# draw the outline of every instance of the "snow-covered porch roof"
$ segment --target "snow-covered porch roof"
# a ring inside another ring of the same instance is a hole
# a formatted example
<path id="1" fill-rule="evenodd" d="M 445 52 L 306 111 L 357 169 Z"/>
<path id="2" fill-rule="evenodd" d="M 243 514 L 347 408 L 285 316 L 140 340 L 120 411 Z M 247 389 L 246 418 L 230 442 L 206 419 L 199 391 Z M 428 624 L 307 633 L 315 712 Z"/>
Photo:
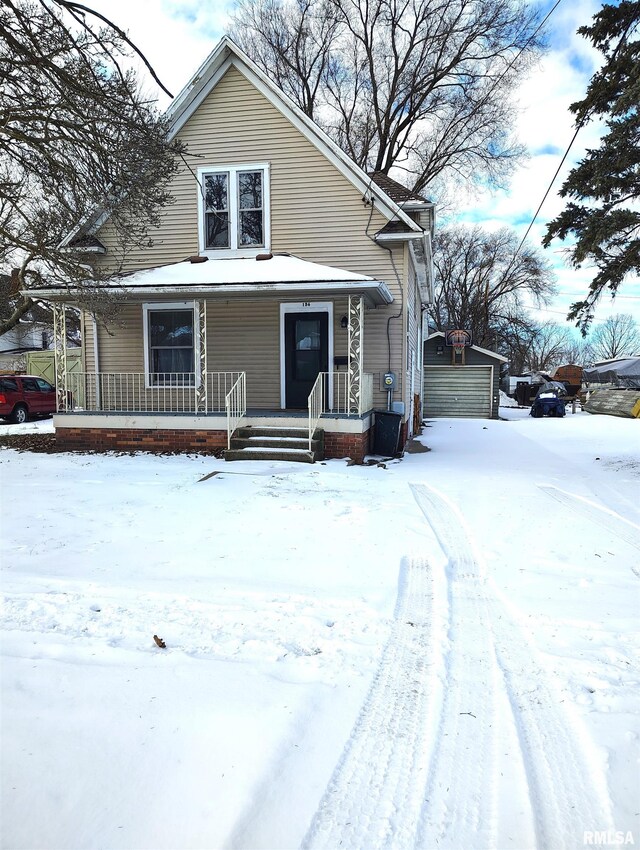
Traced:
<path id="1" fill-rule="evenodd" d="M 177 263 L 139 271 L 119 277 L 104 285 L 105 289 L 117 289 L 125 296 L 199 296 L 228 298 L 275 294 L 298 295 L 363 295 L 366 305 L 373 307 L 393 303 L 393 298 L 385 282 L 376 280 L 368 276 L 329 266 L 310 262 L 291 255 L 264 255 L 255 258 L 211 259 L 195 257 Z M 74 289 L 56 287 L 29 291 L 30 296 L 57 301 L 73 299 Z"/>

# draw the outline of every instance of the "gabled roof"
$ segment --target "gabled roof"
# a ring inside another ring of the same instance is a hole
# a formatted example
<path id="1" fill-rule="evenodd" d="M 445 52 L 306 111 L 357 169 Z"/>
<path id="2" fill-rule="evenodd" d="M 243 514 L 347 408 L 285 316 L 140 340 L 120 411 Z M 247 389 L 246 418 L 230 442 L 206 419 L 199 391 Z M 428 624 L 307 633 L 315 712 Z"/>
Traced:
<path id="1" fill-rule="evenodd" d="M 402 210 L 398 203 L 373 176 L 367 174 L 349 158 L 347 154 L 284 93 L 268 77 L 228 36 L 224 36 L 209 56 L 172 103 L 166 113 L 171 121 L 171 134 L 176 136 L 189 119 L 222 78 L 228 69 L 233 66 L 251 82 L 272 104 L 279 111 L 366 197 L 373 197 L 382 211 L 390 218 L 398 217 L 404 224 L 406 230 L 421 234 L 423 229 Z M 386 185 L 389 189 L 391 183 L 400 188 L 400 185 L 388 177 Z"/>
<path id="2" fill-rule="evenodd" d="M 507 358 L 495 352 L 476 345 L 472 345 L 471 348 L 479 352 L 492 357 L 502 362 L 509 362 Z M 446 333 L 437 331 L 432 333 L 426 338 L 425 342 L 436 337 L 440 337 L 444 339 Z"/>

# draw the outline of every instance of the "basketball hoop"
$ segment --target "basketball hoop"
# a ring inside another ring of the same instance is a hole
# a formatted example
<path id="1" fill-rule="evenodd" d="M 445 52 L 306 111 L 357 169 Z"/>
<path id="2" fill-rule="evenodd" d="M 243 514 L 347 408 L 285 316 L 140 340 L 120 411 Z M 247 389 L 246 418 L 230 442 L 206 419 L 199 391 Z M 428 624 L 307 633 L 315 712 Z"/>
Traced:
<path id="1" fill-rule="evenodd" d="M 452 365 L 465 365 L 465 348 L 472 345 L 472 335 L 470 331 L 462 329 L 450 329 L 445 332 L 445 345 L 451 348 L 452 354 Z"/>
<path id="2" fill-rule="evenodd" d="M 472 335 L 470 331 L 462 329 L 453 329 L 445 331 L 445 346 L 453 347 L 456 352 L 461 348 L 463 349 L 472 345 Z"/>

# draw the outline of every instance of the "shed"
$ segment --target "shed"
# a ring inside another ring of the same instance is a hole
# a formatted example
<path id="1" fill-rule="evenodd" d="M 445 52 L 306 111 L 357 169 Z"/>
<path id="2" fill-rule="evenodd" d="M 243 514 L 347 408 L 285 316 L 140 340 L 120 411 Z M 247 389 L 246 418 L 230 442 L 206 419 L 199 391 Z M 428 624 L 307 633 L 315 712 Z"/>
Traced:
<path id="1" fill-rule="evenodd" d="M 498 418 L 500 365 L 508 362 L 507 358 L 479 346 L 473 345 L 465 349 L 464 363 L 453 364 L 452 349 L 445 345 L 445 333 L 435 331 L 424 341 L 424 416 L 428 418 L 447 417 L 470 418 Z"/>

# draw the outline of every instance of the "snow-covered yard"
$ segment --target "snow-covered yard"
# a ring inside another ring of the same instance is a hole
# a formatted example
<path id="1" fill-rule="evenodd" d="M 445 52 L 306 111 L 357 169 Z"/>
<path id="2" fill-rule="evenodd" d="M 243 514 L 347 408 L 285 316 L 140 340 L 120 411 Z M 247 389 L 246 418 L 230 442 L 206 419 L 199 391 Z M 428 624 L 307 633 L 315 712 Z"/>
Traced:
<path id="1" fill-rule="evenodd" d="M 608 846 L 640 844 L 638 751 L 640 706 L 637 633 L 640 568 L 640 422 L 579 413 L 561 420 L 533 419 L 520 409 L 504 409 L 508 421 L 440 420 L 429 422 L 419 441 L 431 449 L 382 466 L 349 467 L 341 460 L 311 466 L 248 462 L 230 464 L 200 456 L 113 456 L 21 453 L 2 448 L 2 840 L 5 850 L 139 848 L 414 848 L 582 848 L 591 833 L 606 833 Z M 49 430 L 47 421 L 27 427 Z"/>

